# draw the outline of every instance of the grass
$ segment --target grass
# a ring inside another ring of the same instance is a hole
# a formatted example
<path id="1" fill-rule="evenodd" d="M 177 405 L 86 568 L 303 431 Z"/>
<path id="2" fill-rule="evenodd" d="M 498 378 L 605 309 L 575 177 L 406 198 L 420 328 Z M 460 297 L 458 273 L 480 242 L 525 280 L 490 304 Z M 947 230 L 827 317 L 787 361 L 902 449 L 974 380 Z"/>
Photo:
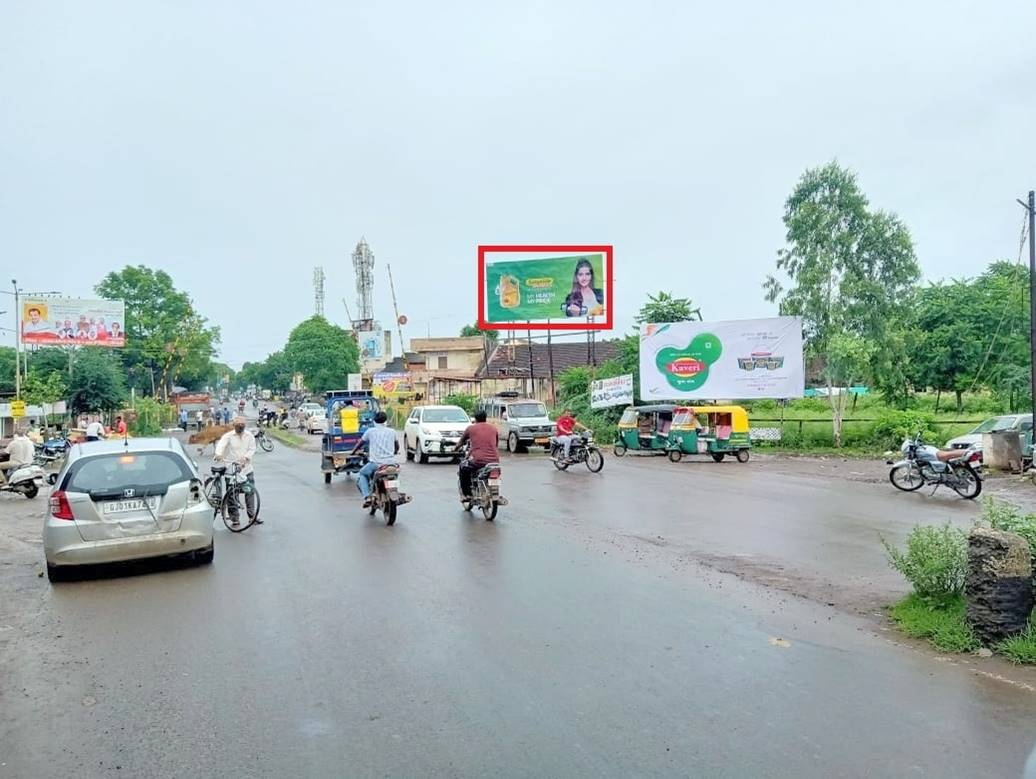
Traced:
<path id="1" fill-rule="evenodd" d="M 924 599 L 915 594 L 911 594 L 891 608 L 890 615 L 902 631 L 909 636 L 928 640 L 931 644 L 942 651 L 959 653 L 975 651 L 981 646 L 965 619 L 965 602 L 963 596 L 956 596 L 943 602 L 935 602 Z M 1030 646 L 1036 653 L 1036 639 Z"/>
<path id="2" fill-rule="evenodd" d="M 266 433 L 271 437 L 290 447 L 301 448 L 308 440 L 304 437 L 286 430 L 275 428 L 266 428 Z"/>
<path id="3" fill-rule="evenodd" d="M 1013 662 L 1021 664 L 1036 664 L 1036 625 L 1031 620 L 1029 626 L 1020 633 L 999 643 L 995 648 L 997 652 Z"/>

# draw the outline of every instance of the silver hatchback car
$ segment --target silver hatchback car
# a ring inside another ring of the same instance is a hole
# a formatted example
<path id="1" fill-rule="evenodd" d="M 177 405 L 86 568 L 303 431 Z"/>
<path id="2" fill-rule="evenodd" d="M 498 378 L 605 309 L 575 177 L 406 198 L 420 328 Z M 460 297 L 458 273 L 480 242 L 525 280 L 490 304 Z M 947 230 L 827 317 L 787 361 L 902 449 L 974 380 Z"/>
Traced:
<path id="1" fill-rule="evenodd" d="M 81 566 L 191 553 L 200 563 L 210 563 L 214 555 L 213 512 L 203 493 L 203 484 L 194 464 L 178 440 L 172 438 L 147 438 L 77 443 L 70 450 L 50 496 L 50 509 L 44 524 L 43 537 L 48 576 L 53 582 L 72 569 Z"/>

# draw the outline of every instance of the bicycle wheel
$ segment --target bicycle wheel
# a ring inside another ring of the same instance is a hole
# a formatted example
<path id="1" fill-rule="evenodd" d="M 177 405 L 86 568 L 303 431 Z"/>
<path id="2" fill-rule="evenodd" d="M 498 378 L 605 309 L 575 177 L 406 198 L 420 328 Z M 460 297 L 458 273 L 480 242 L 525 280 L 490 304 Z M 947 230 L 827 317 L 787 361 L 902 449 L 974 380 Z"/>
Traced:
<path id="1" fill-rule="evenodd" d="M 211 476 L 204 480 L 204 494 L 207 501 L 211 507 L 218 510 L 222 501 L 221 488 L 221 480 Z"/>
<path id="2" fill-rule="evenodd" d="M 259 515 L 260 507 L 260 498 L 258 490 L 253 487 L 252 492 L 254 499 L 254 516 L 248 516 L 244 493 L 239 489 L 232 489 L 224 496 L 220 506 L 220 512 L 226 527 L 232 532 L 241 532 L 251 526 Z M 237 504 L 238 523 L 234 524 L 233 517 L 232 502 Z"/>
<path id="3" fill-rule="evenodd" d="M 268 453 L 273 451 L 274 447 L 273 441 L 269 437 L 264 435 L 260 440 L 259 444 L 263 451 Z"/>

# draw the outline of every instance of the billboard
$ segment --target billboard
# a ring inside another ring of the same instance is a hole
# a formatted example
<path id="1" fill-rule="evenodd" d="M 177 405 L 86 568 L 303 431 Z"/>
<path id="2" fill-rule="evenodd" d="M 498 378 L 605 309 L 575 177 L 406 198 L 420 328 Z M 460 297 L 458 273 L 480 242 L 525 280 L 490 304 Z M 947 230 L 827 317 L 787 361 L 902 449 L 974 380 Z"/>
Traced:
<path id="1" fill-rule="evenodd" d="M 381 398 L 392 398 L 405 396 L 414 393 L 411 373 L 397 373 L 383 372 L 373 375 L 372 390 L 375 396 Z"/>
<path id="2" fill-rule="evenodd" d="M 597 409 L 615 406 L 625 406 L 632 405 L 634 401 L 634 383 L 632 373 L 620 376 L 606 379 L 592 381 L 590 390 L 591 404 L 591 409 Z"/>
<path id="3" fill-rule="evenodd" d="M 358 344 L 363 372 L 370 373 L 380 370 L 387 364 L 391 350 L 391 331 L 373 330 L 371 331 L 358 331 L 356 335 Z"/>
<path id="4" fill-rule="evenodd" d="M 125 343 L 124 322 L 124 303 L 120 301 L 68 298 L 28 298 L 23 300 L 21 314 L 21 342 L 26 345 L 124 347 Z"/>
<path id="5" fill-rule="evenodd" d="M 612 246 L 557 246 L 479 246 L 479 312 L 478 325 L 482 330 L 514 325 L 522 329 L 559 330 L 612 329 Z"/>
<path id="6" fill-rule="evenodd" d="M 642 325 L 640 335 L 640 399 L 646 401 L 708 399 L 795 398 L 804 395 L 804 369 L 801 319 L 796 316 L 764 319 L 717 322 L 686 322 Z"/>

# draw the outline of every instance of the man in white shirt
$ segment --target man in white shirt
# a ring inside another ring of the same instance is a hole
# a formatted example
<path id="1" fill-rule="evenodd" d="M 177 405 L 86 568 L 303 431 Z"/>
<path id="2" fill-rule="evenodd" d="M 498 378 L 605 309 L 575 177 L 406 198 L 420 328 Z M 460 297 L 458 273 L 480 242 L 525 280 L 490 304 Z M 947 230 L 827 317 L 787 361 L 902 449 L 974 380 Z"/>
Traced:
<path id="1" fill-rule="evenodd" d="M 87 425 L 85 433 L 85 441 L 95 441 L 106 438 L 106 436 L 103 424 L 99 421 L 95 420 Z"/>
<path id="2" fill-rule="evenodd" d="M 13 439 L 5 449 L 5 453 L 9 455 L 9 461 L 0 464 L 0 482 L 5 481 L 6 472 L 12 472 L 22 466 L 32 464 L 35 453 L 35 447 L 21 429 L 15 431 Z"/>
<path id="3" fill-rule="evenodd" d="M 217 443 L 215 451 L 215 461 L 235 463 L 241 467 L 241 472 L 254 486 L 254 476 L 253 461 L 256 450 L 256 444 L 254 436 L 246 430 L 246 420 L 244 416 L 237 416 L 234 420 L 234 429 L 224 434 Z M 246 510 L 251 521 L 258 525 L 263 523 L 256 515 L 254 494 L 250 491 L 245 494 Z M 239 508 L 237 500 L 231 502 L 229 508 L 232 524 L 239 525 Z"/>
<path id="4" fill-rule="evenodd" d="M 28 314 L 28 318 L 23 323 L 23 332 L 27 334 L 49 332 L 51 328 L 49 323 L 42 319 L 40 309 L 34 307 L 29 309 Z"/>
<path id="5" fill-rule="evenodd" d="M 396 464 L 396 456 L 399 451 L 399 443 L 395 431 L 386 425 L 388 415 L 379 411 L 375 416 L 375 425 L 367 429 L 358 442 L 352 453 L 357 454 L 366 443 L 368 447 L 368 461 L 357 474 L 357 484 L 363 496 L 363 507 L 369 507 L 371 503 L 371 477 L 380 465 Z"/>

